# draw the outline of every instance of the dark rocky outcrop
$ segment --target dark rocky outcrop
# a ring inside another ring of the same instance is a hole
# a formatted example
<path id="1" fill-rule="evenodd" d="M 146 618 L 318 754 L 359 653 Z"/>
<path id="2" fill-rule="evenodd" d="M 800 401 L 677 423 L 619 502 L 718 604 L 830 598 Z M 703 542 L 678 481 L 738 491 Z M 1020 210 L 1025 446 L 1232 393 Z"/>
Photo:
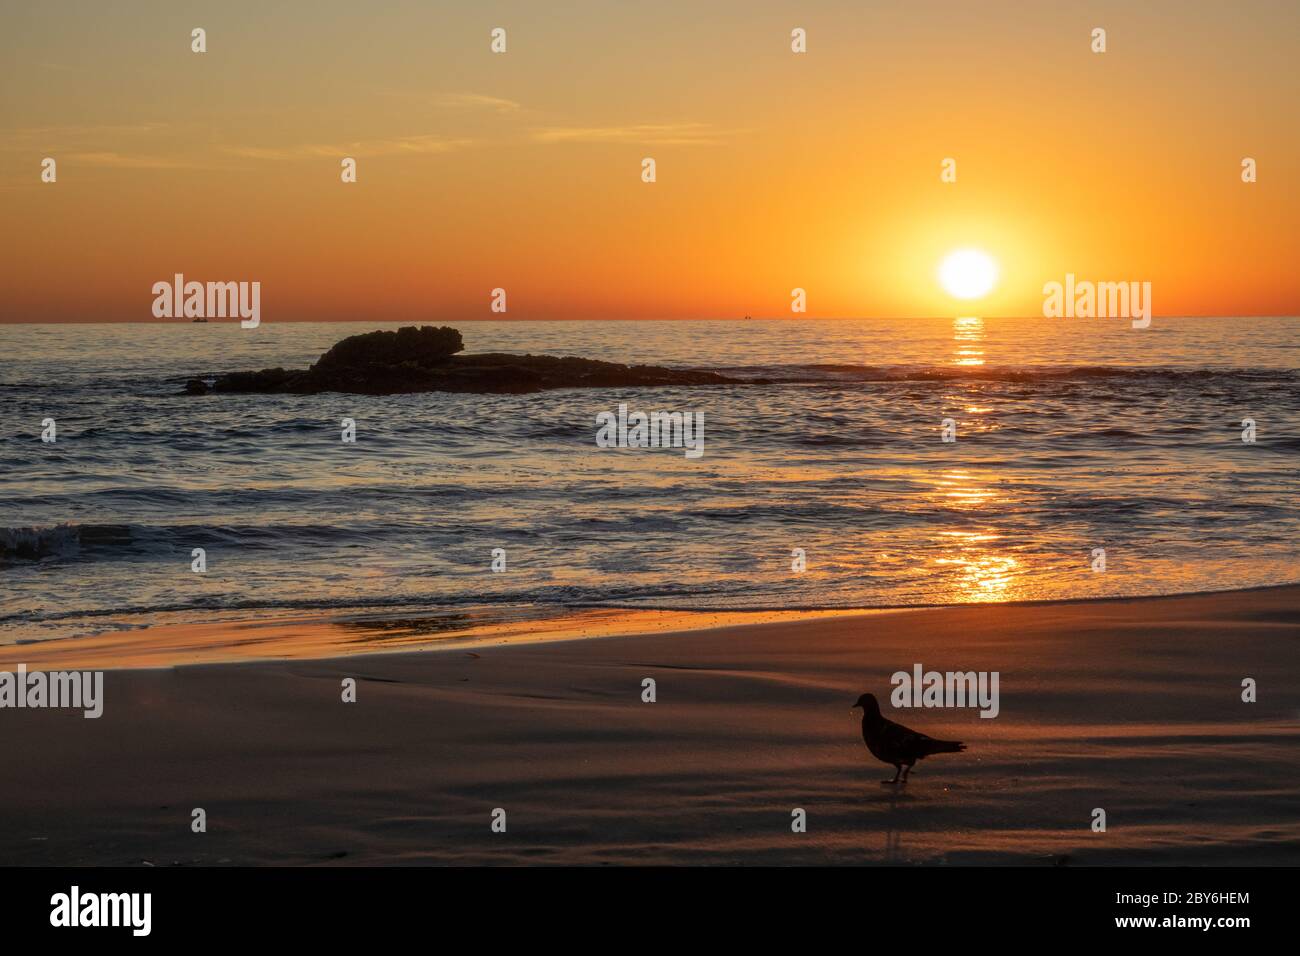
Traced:
<path id="1" fill-rule="evenodd" d="M 253 372 L 236 372 L 218 376 L 210 387 L 202 379 L 189 379 L 184 394 L 229 393 L 268 393 L 311 394 L 332 391 L 356 394 L 381 395 L 438 391 L 472 393 L 529 393 L 547 389 L 731 384 L 734 380 L 714 372 L 643 365 L 630 365 L 579 358 L 492 353 L 464 354 L 461 334 L 454 328 L 425 326 L 355 335 L 338 342 L 307 370 L 266 369 Z"/>
<path id="2" fill-rule="evenodd" d="M 319 373 L 389 367 L 411 364 L 422 367 L 434 367 L 442 364 L 453 355 L 464 350 L 461 333 L 454 328 L 425 326 L 421 327 L 407 326 L 394 331 L 378 331 L 350 336 L 337 343 L 321 356 L 312 368 Z"/>

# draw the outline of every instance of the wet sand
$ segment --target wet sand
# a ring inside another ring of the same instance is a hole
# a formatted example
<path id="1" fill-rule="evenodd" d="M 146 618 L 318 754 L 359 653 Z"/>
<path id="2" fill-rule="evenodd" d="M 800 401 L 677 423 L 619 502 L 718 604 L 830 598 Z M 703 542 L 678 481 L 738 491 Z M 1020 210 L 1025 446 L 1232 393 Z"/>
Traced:
<path id="1" fill-rule="evenodd" d="M 1196 864 L 1300 865 L 1300 586 L 1197 596 L 1016 606 L 979 606 L 817 617 L 574 640 L 449 642 L 434 650 L 310 659 L 126 667 L 105 673 L 105 715 L 96 721 L 67 710 L 0 709 L 0 862 L 8 864 L 849 864 L 864 863 Z M 1000 715 L 982 720 L 975 709 L 891 710 L 885 715 L 928 734 L 966 741 L 967 753 L 935 756 L 919 764 L 906 789 L 880 785 L 894 771 L 867 755 L 851 703 L 865 690 L 886 701 L 891 673 L 919 664 L 934 670 L 999 671 Z M 77 667 L 72 641 L 4 648 L 4 661 Z M 1241 702 L 1241 680 L 1258 681 L 1258 703 Z M 356 678 L 358 702 L 341 702 L 341 681 Z M 297 623 L 294 643 L 312 647 L 312 625 Z M 191 832 L 191 810 L 207 812 L 207 833 Z M 791 832 L 793 809 L 807 811 L 807 833 Z M 1107 832 L 1091 831 L 1094 807 L 1107 811 Z M 656 680 L 657 702 L 642 702 L 642 679 Z M 491 832 L 495 808 L 506 810 L 506 833 Z M 101 646 L 96 665 L 116 660 Z"/>

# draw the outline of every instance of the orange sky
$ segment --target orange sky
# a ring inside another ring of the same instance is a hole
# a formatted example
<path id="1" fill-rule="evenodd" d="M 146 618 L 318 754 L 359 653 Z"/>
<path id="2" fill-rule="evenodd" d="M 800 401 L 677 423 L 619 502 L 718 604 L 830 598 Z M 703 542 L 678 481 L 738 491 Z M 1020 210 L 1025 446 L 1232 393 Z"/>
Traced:
<path id="1" fill-rule="evenodd" d="M 506 288 L 511 318 L 674 318 L 790 315 L 790 289 L 807 289 L 809 317 L 1042 314 L 1042 284 L 1072 272 L 1081 279 L 1151 281 L 1155 314 L 1297 314 L 1300 300 L 1295 238 L 1300 217 L 1299 6 L 1285 2 L 1055 5 L 1011 2 L 593 3 L 477 3 L 452 12 L 429 3 L 284 5 L 179 3 L 8 5 L 0 23 L 0 205 L 3 215 L 0 321 L 149 320 L 153 283 L 182 271 L 188 279 L 261 281 L 263 320 L 488 318 L 491 289 Z M 990 251 L 1003 269 L 998 288 L 978 303 L 954 303 L 934 280 L 943 253 L 967 245 Z M 341 157 L 359 159 L 359 183 L 340 183 Z M 1240 182 L 1243 156 L 1259 161 L 1259 183 Z M 507 28 L 507 53 L 490 53 L 489 30 Z M 207 29 L 208 53 L 190 53 L 190 29 Z M 808 53 L 790 52 L 791 28 L 808 30 Z M 1107 28 L 1108 52 L 1090 52 L 1092 27 Z M 43 157 L 58 160 L 58 182 L 39 181 Z M 957 159 L 957 183 L 939 182 L 944 157 Z M 644 156 L 656 158 L 658 182 L 640 181 Z"/>

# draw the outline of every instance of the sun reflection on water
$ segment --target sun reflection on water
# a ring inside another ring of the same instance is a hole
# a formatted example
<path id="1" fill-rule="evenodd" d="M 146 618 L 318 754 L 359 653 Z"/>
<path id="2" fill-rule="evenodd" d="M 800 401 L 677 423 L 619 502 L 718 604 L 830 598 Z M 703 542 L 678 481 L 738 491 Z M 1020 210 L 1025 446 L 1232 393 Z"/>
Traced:
<path id="1" fill-rule="evenodd" d="M 984 321 L 978 317 L 956 317 L 953 323 L 954 341 L 956 345 L 953 364 L 961 366 L 979 366 L 985 364 L 984 352 L 982 347 L 985 335 Z"/>
<path id="2" fill-rule="evenodd" d="M 1007 554 L 997 554 L 987 544 L 1001 540 L 1001 535 L 983 532 L 950 531 L 940 533 L 940 537 L 948 540 L 945 556 L 933 558 L 932 563 L 940 568 L 942 573 L 951 580 L 954 600 L 969 602 L 996 602 L 1012 600 L 1018 596 L 1018 579 L 1023 570 L 1020 560 Z"/>
<path id="3" fill-rule="evenodd" d="M 954 469 L 943 473 L 934 483 L 936 487 L 935 495 L 940 498 L 949 499 L 947 503 L 958 507 L 967 508 L 981 506 L 998 500 L 997 492 L 992 488 L 971 483 L 979 482 L 979 477 L 964 469 Z"/>

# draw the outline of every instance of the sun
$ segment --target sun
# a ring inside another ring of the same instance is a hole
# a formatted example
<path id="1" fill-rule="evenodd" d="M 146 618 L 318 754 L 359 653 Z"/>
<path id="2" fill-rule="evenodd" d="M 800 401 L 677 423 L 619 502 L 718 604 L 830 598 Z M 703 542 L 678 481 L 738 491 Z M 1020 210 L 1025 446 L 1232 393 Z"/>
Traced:
<path id="1" fill-rule="evenodd" d="M 940 264 L 938 272 L 939 281 L 949 294 L 960 299 L 975 299 L 985 296 L 996 284 L 999 272 L 997 264 L 991 256 L 979 249 L 961 249 L 949 253 Z"/>

